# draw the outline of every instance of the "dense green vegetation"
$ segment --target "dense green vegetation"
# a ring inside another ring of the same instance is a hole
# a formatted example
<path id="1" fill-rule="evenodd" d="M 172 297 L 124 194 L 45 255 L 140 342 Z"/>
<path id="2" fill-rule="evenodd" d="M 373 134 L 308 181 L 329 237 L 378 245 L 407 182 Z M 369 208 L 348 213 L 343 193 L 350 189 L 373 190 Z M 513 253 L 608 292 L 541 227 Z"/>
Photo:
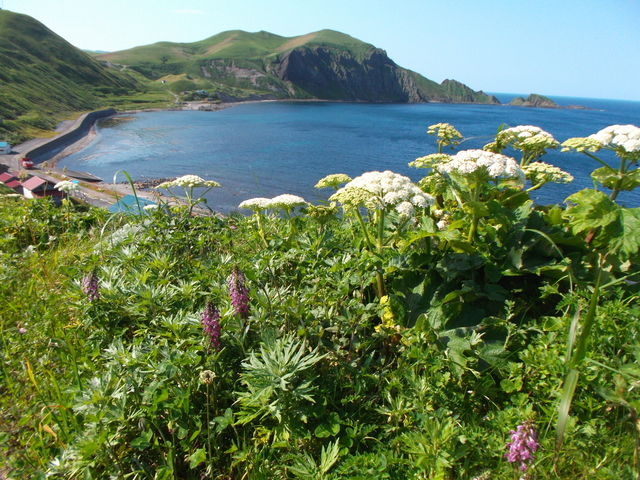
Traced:
<path id="1" fill-rule="evenodd" d="M 183 206 L 165 203 L 140 215 L 109 214 L 101 210 L 0 196 L 0 448 L 9 478 L 271 479 L 276 478 L 325 479 L 500 479 L 504 478 L 637 479 L 640 333 L 638 290 L 640 211 L 616 204 L 617 192 L 636 188 L 638 149 L 632 141 L 618 145 L 606 131 L 594 139 L 569 139 L 563 146 L 598 159 L 598 149 L 615 150 L 621 167 L 601 166 L 593 175 L 601 190 L 584 190 L 570 197 L 569 207 L 533 205 L 528 193 L 550 181 L 569 182 L 569 175 L 539 161 L 547 149 L 559 147 L 553 137 L 531 127 L 502 130 L 486 149 L 443 154 L 444 147 L 455 147 L 463 137 L 450 125 L 438 124 L 428 130 L 437 137 L 438 153 L 414 160 L 413 166 L 427 169 L 420 188 L 393 172 L 370 172 L 351 181 L 344 175 L 327 176 L 317 186 L 337 189 L 329 204 L 313 206 L 292 195 L 242 202 L 254 215 L 191 216 L 203 204 L 199 194 L 218 185 L 190 175 L 159 187 L 185 193 Z M 508 446 L 518 425 L 523 432 L 538 431 L 526 446 Z M 507 148 L 521 155 L 520 163 L 499 153 Z M 640 137 L 640 128 L 622 135 Z M 518 471 L 517 453 L 527 472 Z"/>

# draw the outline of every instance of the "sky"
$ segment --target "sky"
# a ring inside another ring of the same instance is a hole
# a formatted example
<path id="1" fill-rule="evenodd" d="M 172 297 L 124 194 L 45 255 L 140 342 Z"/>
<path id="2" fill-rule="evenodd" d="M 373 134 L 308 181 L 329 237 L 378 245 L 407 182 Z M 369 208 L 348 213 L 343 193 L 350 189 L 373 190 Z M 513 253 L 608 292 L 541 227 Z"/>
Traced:
<path id="1" fill-rule="evenodd" d="M 227 30 L 264 31 L 287 37 L 302 35 L 324 29 L 338 30 L 382 49 L 399 65 L 417 72 L 432 80 L 456 79 L 474 89 L 490 92 L 615 99 L 640 101 L 640 0 L 325 0 L 319 1 L 291 0 L 0 0 L 0 8 L 32 16 L 77 47 L 90 50 L 117 51 L 161 41 L 195 42 Z"/>

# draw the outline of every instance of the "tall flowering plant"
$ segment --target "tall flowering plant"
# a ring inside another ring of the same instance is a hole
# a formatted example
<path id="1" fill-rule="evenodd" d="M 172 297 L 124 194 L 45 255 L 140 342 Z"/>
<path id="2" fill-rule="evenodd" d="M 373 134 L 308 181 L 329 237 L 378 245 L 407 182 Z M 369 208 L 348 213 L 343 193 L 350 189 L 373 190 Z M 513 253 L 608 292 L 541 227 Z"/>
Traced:
<path id="1" fill-rule="evenodd" d="M 611 190 L 610 199 L 615 200 L 621 191 L 629 191 L 635 189 L 640 183 L 640 170 L 637 165 L 640 160 L 640 128 L 633 125 L 613 125 L 603 129 L 598 132 L 587 137 L 576 137 L 566 140 L 562 145 L 562 151 L 573 151 L 585 154 L 603 166 L 594 171 L 591 176 L 598 183 Z M 619 164 L 617 168 L 611 166 L 594 154 L 601 150 L 613 151 L 619 159 Z"/>
<path id="2" fill-rule="evenodd" d="M 157 189 L 166 189 L 174 199 L 179 200 L 173 193 L 171 189 L 177 187 L 182 188 L 185 193 L 184 201 L 186 199 L 187 213 L 189 216 L 197 204 L 206 202 L 203 196 L 212 189 L 221 186 L 218 182 L 205 180 L 196 175 L 185 175 L 172 181 L 164 182 L 154 187 Z M 194 198 L 194 188 L 207 188 L 198 197 Z"/>
<path id="3" fill-rule="evenodd" d="M 216 351 L 220 351 L 220 313 L 219 311 L 212 302 L 208 302 L 201 314 L 201 321 L 204 333 L 208 341 L 208 346 L 209 350 L 213 347 Z"/>
<path id="4" fill-rule="evenodd" d="M 385 219 L 390 214 L 394 214 L 400 219 L 400 223 L 396 226 L 396 230 L 402 229 L 414 216 L 416 210 L 425 209 L 434 203 L 434 198 L 417 187 L 409 178 L 390 171 L 381 172 L 373 171 L 364 174 L 350 181 L 342 188 L 336 191 L 328 200 L 341 203 L 346 213 L 353 214 L 361 225 L 366 243 L 370 250 L 381 254 L 385 245 Z M 372 222 L 376 228 L 376 236 L 372 239 L 360 211 L 361 207 L 373 213 Z M 384 286 L 382 274 L 379 270 L 376 275 L 377 279 L 377 286 L 376 293 L 380 299 L 384 296 Z"/>
<path id="5" fill-rule="evenodd" d="M 535 453 L 539 446 L 537 433 L 534 425 L 532 421 L 526 421 L 524 424 L 520 425 L 514 430 L 510 431 L 511 442 L 507 443 L 507 448 L 510 450 L 504 455 L 508 462 L 514 464 L 521 473 L 520 480 L 528 478 L 527 472 L 532 465 L 535 459 Z"/>
<path id="6" fill-rule="evenodd" d="M 560 144 L 552 135 L 539 127 L 530 125 L 522 125 L 506 129 L 500 128 L 494 141 L 484 146 L 484 150 L 496 153 L 502 153 L 505 148 L 511 148 L 522 153 L 519 164 L 532 186 L 526 190 L 529 192 L 540 188 L 547 183 L 568 183 L 573 181 L 573 176 L 552 165 L 539 160 L 548 150 L 557 149 Z"/>
<path id="7" fill-rule="evenodd" d="M 460 209 L 470 214 L 472 220 L 468 233 L 468 242 L 473 240 L 480 218 L 489 214 L 485 202 L 495 193 L 507 187 L 521 188 L 525 181 L 525 173 L 514 159 L 501 154 L 482 150 L 473 149 L 461 151 L 454 155 L 434 154 L 419 158 L 408 165 L 419 168 L 430 168 L 431 172 L 427 177 L 435 177 L 448 186 L 451 194 Z"/>
<path id="8" fill-rule="evenodd" d="M 246 285 L 246 279 L 244 275 L 236 265 L 227 280 L 228 282 L 230 296 L 232 305 L 236 314 L 240 316 L 243 319 L 247 319 L 250 313 L 249 302 L 249 291 Z"/>

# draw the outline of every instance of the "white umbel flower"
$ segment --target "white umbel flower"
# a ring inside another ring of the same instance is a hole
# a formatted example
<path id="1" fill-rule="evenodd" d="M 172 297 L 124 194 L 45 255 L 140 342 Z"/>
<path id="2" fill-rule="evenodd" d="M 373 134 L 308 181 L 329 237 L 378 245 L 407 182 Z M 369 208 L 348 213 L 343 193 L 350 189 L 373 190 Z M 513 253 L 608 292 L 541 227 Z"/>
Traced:
<path id="1" fill-rule="evenodd" d="M 398 207 L 406 202 L 415 207 L 425 207 L 435 203 L 435 199 L 429 194 L 422 192 L 408 177 L 389 171 L 382 172 L 373 171 L 365 173 L 354 179 L 330 197 L 329 201 L 336 201 L 351 206 L 365 206 L 372 209 L 384 209 L 388 207 Z M 398 209 L 400 214 L 404 215 L 408 210 L 408 206 L 404 205 Z"/>
<path id="2" fill-rule="evenodd" d="M 268 208 L 278 209 L 282 209 L 289 210 L 295 207 L 307 205 L 307 203 L 302 197 L 294 195 L 288 194 L 282 194 L 271 199 L 268 203 Z"/>
<path id="3" fill-rule="evenodd" d="M 482 150 L 472 150 L 461 151 L 452 157 L 451 161 L 438 166 L 438 171 L 450 174 L 464 176 L 469 176 L 478 173 L 485 173 L 494 180 L 513 179 L 523 184 L 525 180 L 525 176 L 524 172 L 513 158 L 500 154 Z"/>
<path id="4" fill-rule="evenodd" d="M 601 130 L 595 134 L 589 136 L 588 138 L 596 140 L 604 146 L 609 146 L 615 148 L 621 147 L 628 153 L 640 151 L 640 128 L 633 125 L 613 125 Z"/>
<path id="5" fill-rule="evenodd" d="M 80 189 L 80 186 L 76 183 L 69 181 L 62 181 L 57 183 L 54 187 L 56 189 L 60 191 L 67 192 L 75 191 Z"/>
<path id="6" fill-rule="evenodd" d="M 240 203 L 238 208 L 245 209 L 249 209 L 255 212 L 259 212 L 268 208 L 269 208 L 270 199 L 262 197 L 255 197 L 257 198 L 248 199 Z"/>
<path id="7" fill-rule="evenodd" d="M 200 177 L 196 175 L 185 175 L 172 181 L 162 183 L 154 188 L 163 188 L 167 189 L 175 187 L 191 188 L 206 187 L 211 188 L 216 187 L 220 187 L 220 184 L 214 181 L 207 181 Z"/>

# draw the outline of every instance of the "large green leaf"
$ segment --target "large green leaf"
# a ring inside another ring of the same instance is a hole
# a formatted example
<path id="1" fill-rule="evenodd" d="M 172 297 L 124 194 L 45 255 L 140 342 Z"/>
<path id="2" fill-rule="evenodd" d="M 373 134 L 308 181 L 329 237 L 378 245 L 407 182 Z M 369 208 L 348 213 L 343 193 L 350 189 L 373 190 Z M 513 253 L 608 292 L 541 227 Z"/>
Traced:
<path id="1" fill-rule="evenodd" d="M 625 174 L 621 176 L 618 171 L 610 167 L 602 167 L 595 170 L 591 175 L 592 178 L 606 187 L 611 189 L 616 188 L 619 190 L 624 190 L 629 191 L 633 190 L 640 185 L 640 170 L 637 169 Z M 621 178 L 622 182 L 618 185 Z"/>
<path id="2" fill-rule="evenodd" d="M 611 244 L 612 250 L 617 253 L 621 261 L 625 261 L 631 257 L 637 254 L 640 247 L 640 208 L 629 209 L 625 208 L 620 208 L 620 218 L 621 228 L 616 238 L 612 239 Z"/>
<path id="3" fill-rule="evenodd" d="M 618 219 L 618 207 L 605 193 L 590 189 L 584 189 L 568 197 L 566 201 L 574 205 L 567 208 L 565 215 L 569 220 L 569 225 L 574 233 L 579 233 L 585 231 L 589 231 L 598 227 L 605 227 Z"/>

